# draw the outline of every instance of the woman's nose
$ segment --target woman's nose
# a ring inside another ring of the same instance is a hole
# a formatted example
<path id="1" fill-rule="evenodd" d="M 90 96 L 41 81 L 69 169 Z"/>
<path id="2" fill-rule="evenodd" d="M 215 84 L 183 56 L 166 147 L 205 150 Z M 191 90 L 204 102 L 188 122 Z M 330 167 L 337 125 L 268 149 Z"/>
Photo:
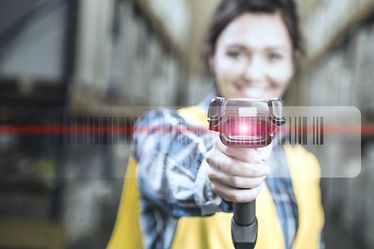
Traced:
<path id="1" fill-rule="evenodd" d="M 261 60 L 261 59 L 255 56 L 250 60 L 249 60 L 247 64 L 244 69 L 243 74 L 242 76 L 244 81 L 247 83 L 255 83 L 264 81 L 265 76 L 266 72 L 266 68 L 264 64 Z"/>

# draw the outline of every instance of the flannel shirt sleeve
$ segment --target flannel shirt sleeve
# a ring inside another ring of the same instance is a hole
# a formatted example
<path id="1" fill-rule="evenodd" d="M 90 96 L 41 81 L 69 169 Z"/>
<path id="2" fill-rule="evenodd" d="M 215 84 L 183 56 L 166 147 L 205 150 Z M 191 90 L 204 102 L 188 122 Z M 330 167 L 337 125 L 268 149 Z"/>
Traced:
<path id="1" fill-rule="evenodd" d="M 142 198 L 166 211 L 175 217 L 192 216 L 208 216 L 220 211 L 230 212 L 233 209 L 231 203 L 225 202 L 212 191 L 210 182 L 207 176 L 208 169 L 208 165 L 205 159 L 205 155 L 212 146 L 215 138 L 211 133 L 190 125 L 174 110 L 162 109 L 151 111 L 138 121 L 135 127 L 134 138 L 134 151 L 135 157 L 138 163 L 138 181 Z"/>

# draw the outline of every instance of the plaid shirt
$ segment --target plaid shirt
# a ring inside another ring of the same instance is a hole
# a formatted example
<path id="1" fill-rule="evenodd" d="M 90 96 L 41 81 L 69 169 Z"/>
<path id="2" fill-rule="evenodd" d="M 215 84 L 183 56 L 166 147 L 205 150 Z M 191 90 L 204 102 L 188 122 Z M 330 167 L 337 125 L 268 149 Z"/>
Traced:
<path id="1" fill-rule="evenodd" d="M 174 110 L 161 109 L 152 111 L 137 122 L 134 137 L 134 152 L 138 165 L 139 186 L 142 198 L 142 225 L 145 248 L 155 248 L 159 249 L 170 248 L 174 237 L 179 217 L 190 216 L 204 216 L 211 215 L 217 212 L 232 212 L 232 204 L 222 199 L 212 191 L 211 184 L 207 176 L 208 165 L 205 159 L 206 153 L 212 148 L 214 140 L 211 133 L 203 130 L 198 131 L 195 126 L 183 118 Z M 268 177 L 266 183 L 272 195 L 285 239 L 286 248 L 291 248 L 296 234 L 298 223 L 298 211 L 290 177 Z M 289 176 L 288 169 L 283 148 L 280 144 L 272 148 L 273 150 L 269 163 L 275 176 Z M 206 111 L 212 95 L 208 97 L 199 104 Z"/>

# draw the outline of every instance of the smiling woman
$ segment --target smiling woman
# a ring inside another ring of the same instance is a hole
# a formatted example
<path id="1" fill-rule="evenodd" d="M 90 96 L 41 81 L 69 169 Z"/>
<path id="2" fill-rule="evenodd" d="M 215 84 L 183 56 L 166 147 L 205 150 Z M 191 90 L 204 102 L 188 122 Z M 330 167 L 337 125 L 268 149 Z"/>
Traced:
<path id="1" fill-rule="evenodd" d="M 220 141 L 217 133 L 207 131 L 207 109 L 213 97 L 263 99 L 283 96 L 296 69 L 298 55 L 301 49 L 300 36 L 295 4 L 292 0 L 222 0 L 213 17 L 203 49 L 204 58 L 215 78 L 217 92 L 211 94 L 197 106 L 184 108 L 177 111 L 166 109 L 151 111 L 138 121 L 134 136 L 134 155 L 129 164 L 128 181 L 123 195 L 115 229 L 108 249 L 131 248 L 139 248 L 142 243 L 145 248 L 211 249 L 232 249 L 230 226 L 233 207 L 232 203 L 247 203 L 256 199 L 259 228 L 256 249 L 292 248 L 297 249 L 317 248 L 324 245 L 319 240 L 324 221 L 320 198 L 319 179 L 314 177 L 303 179 L 292 179 L 291 176 L 310 173 L 314 176 L 319 175 L 319 165 L 314 156 L 297 146 L 271 145 L 258 149 L 228 147 Z M 157 127 L 162 127 L 169 132 L 158 132 Z M 243 125 L 243 131 L 251 135 L 253 131 L 247 130 Z M 133 181 L 136 170 L 139 181 Z M 141 211 L 139 211 L 139 198 L 141 202 Z M 276 178 L 277 174 L 285 178 Z M 151 127 L 145 130 L 140 127 Z M 141 226 L 138 222 L 141 215 Z"/>

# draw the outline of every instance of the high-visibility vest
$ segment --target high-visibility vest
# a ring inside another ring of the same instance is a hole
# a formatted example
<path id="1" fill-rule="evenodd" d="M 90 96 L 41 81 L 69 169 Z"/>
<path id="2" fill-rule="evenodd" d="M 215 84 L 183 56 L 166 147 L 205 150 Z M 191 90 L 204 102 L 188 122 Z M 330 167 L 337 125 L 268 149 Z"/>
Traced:
<path id="1" fill-rule="evenodd" d="M 319 179 L 320 173 L 320 168 L 315 156 L 300 146 L 285 145 L 284 147 L 298 208 L 298 228 L 292 249 L 317 249 L 320 242 L 320 236 L 324 222 L 324 216 L 321 203 Z M 172 246 L 175 249 L 233 249 L 231 237 L 231 222 L 232 214 L 220 212 L 212 216 L 206 217 L 184 217 L 179 219 L 177 228 Z M 142 234 L 140 223 L 140 195 L 138 190 L 136 173 L 137 167 L 136 161 L 130 157 L 116 222 L 112 235 L 108 245 L 107 249 L 143 249 Z M 275 205 L 269 190 L 265 185 L 256 199 L 256 215 L 258 219 L 258 237 L 255 249 L 285 249 L 285 243 Z M 179 110 L 179 114 L 187 120 L 199 125 L 207 125 L 206 114 L 200 107 L 190 107 Z"/>

